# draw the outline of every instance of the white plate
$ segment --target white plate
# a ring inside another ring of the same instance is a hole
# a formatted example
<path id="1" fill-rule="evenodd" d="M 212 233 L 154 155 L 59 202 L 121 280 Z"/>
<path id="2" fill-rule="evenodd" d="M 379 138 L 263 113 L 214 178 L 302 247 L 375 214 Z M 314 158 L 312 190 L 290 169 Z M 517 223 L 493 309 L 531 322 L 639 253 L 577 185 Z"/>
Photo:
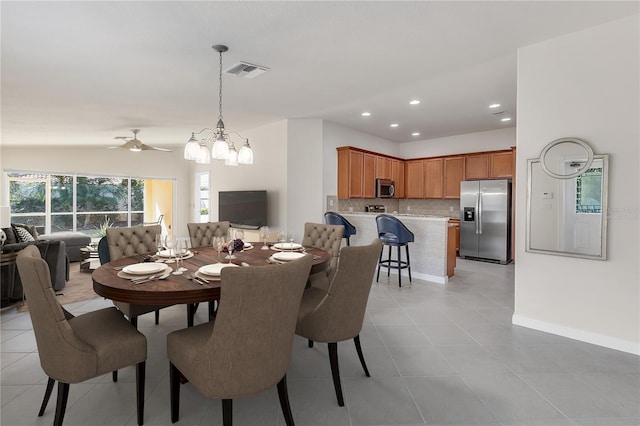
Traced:
<path id="1" fill-rule="evenodd" d="M 129 265 L 123 268 L 122 271 L 128 274 L 137 275 L 144 275 L 153 274 L 161 271 L 165 269 L 165 265 L 160 263 L 150 262 L 146 262 L 144 263 L 140 263 Z"/>
<path id="2" fill-rule="evenodd" d="M 297 250 L 302 248 L 302 245 L 297 243 L 277 243 L 273 245 L 274 248 L 280 250 Z"/>
<path id="3" fill-rule="evenodd" d="M 277 260 L 282 261 L 290 261 L 298 259 L 306 255 L 304 253 L 292 252 L 279 252 L 273 254 L 272 257 Z"/>
<path id="4" fill-rule="evenodd" d="M 244 249 L 248 249 L 253 248 L 253 245 L 250 243 L 244 243 Z"/>
<path id="5" fill-rule="evenodd" d="M 221 270 L 226 267 L 235 267 L 239 266 L 232 263 L 217 263 L 203 266 L 197 271 L 205 275 L 214 276 L 220 276 Z"/>
<path id="6" fill-rule="evenodd" d="M 167 258 L 174 257 L 174 250 L 170 250 L 166 249 L 167 250 L 162 250 L 156 253 L 160 257 Z M 187 251 L 183 251 L 184 256 L 188 256 L 191 254 L 189 250 L 185 250 Z"/>

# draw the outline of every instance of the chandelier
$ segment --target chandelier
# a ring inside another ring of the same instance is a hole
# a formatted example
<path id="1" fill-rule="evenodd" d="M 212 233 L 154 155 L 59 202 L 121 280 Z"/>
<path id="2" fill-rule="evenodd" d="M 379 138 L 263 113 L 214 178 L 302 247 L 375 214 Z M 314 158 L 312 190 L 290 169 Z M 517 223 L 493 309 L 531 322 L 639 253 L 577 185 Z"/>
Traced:
<path id="1" fill-rule="evenodd" d="M 225 132 L 225 128 L 222 115 L 222 54 L 228 50 L 228 47 L 223 45 L 215 45 L 211 47 L 219 53 L 219 113 L 215 131 L 210 128 L 205 128 L 198 132 L 193 132 L 184 149 L 184 158 L 188 160 L 192 160 L 200 164 L 209 164 L 211 158 L 223 160 L 225 165 L 233 166 L 253 164 L 253 151 L 249 144 L 249 140 L 243 137 L 236 132 Z M 230 139 L 232 135 L 238 137 L 244 143 L 238 151 L 236 150 L 234 142 Z M 196 136 L 204 133 L 203 137 L 198 141 Z M 207 147 L 211 144 L 211 150 Z"/>

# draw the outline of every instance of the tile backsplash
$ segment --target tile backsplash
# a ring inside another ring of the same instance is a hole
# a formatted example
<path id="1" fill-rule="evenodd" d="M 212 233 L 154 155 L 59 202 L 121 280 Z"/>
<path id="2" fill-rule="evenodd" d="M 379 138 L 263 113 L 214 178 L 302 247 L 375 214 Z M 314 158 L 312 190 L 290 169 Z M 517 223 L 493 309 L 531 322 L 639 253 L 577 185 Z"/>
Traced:
<path id="1" fill-rule="evenodd" d="M 459 199 L 337 199 L 334 195 L 327 197 L 327 210 L 335 210 L 345 212 L 365 212 L 365 206 L 373 204 L 385 206 L 386 212 L 390 213 L 394 212 L 421 215 L 431 215 L 446 216 L 454 218 L 459 218 Z M 332 199 L 333 207 L 329 206 Z"/>

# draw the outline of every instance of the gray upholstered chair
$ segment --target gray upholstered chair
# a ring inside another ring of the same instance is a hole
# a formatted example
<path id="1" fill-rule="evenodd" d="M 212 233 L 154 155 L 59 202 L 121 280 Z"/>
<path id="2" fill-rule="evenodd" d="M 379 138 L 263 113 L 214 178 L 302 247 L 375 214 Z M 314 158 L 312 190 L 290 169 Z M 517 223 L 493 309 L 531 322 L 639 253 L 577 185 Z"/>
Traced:
<path id="1" fill-rule="evenodd" d="M 301 298 L 312 263 L 312 256 L 308 255 L 298 260 L 284 264 L 258 267 L 224 268 L 221 274 L 221 300 L 215 320 L 204 324 L 170 333 L 167 337 L 167 350 L 170 366 L 171 421 L 179 421 L 180 373 L 208 398 L 222 398 L 224 426 L 232 425 L 232 399 L 257 393 L 277 385 L 280 402 L 287 425 L 293 425 L 286 384 L 286 373 L 290 359 L 296 320 Z"/>
<path id="2" fill-rule="evenodd" d="M 188 223 L 187 226 L 191 243 L 191 247 L 196 247 L 211 246 L 213 237 L 225 237 L 227 236 L 230 225 L 229 221 L 223 221 L 221 222 L 195 223 Z"/>
<path id="3" fill-rule="evenodd" d="M 326 290 L 335 272 L 344 231 L 344 226 L 316 223 L 305 223 L 304 234 L 302 240 L 302 244 L 306 246 L 312 246 L 326 251 L 331 254 L 330 266 L 327 270 L 313 274 L 309 277 L 308 286 L 313 286 Z"/>
<path id="4" fill-rule="evenodd" d="M 312 286 L 304 291 L 296 327 L 296 334 L 309 339 L 309 347 L 313 347 L 313 341 L 324 342 L 328 343 L 328 348 L 333 380 L 339 406 L 344 405 L 338 365 L 337 343 L 353 338 L 359 358 L 366 376 L 370 377 L 363 355 L 359 339 L 369 294 L 379 255 L 382 249 L 382 242 L 377 239 L 367 246 L 350 246 L 342 248 L 337 266 L 337 270 L 327 291 Z"/>
<path id="5" fill-rule="evenodd" d="M 106 235 L 109 252 L 110 261 L 138 254 L 144 254 L 155 253 L 157 250 L 155 239 L 156 235 L 161 234 L 162 229 L 160 225 L 154 225 L 150 226 L 141 226 L 117 228 L 107 228 Z M 157 325 L 159 321 L 159 309 L 172 305 L 138 305 L 115 301 L 114 303 L 129 319 L 133 325 L 137 326 L 137 317 L 148 312 L 155 312 L 155 321 Z"/>
<path id="6" fill-rule="evenodd" d="M 145 364 L 147 353 L 147 339 L 131 325 L 115 307 L 97 310 L 75 317 L 60 305 L 53 291 L 47 263 L 42 259 L 36 246 L 29 246 L 20 252 L 16 260 L 18 269 L 29 305 L 29 311 L 36 339 L 39 357 L 42 368 L 49 378 L 43 402 L 38 415 L 42 417 L 54 385 L 58 380 L 58 392 L 56 410 L 53 425 L 62 425 L 69 392 L 70 384 L 79 383 L 112 372 L 114 381 L 117 381 L 117 370 L 132 365 L 136 365 L 137 420 L 139 425 L 143 424 L 144 406 Z"/>

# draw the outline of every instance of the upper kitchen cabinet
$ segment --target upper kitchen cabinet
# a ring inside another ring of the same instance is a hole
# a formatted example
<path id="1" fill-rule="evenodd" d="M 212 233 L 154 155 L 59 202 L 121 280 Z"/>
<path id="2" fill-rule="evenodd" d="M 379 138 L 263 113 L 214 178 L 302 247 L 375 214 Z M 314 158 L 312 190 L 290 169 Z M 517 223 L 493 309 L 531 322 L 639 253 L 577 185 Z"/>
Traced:
<path id="1" fill-rule="evenodd" d="M 355 198 L 363 198 L 363 183 L 364 161 L 364 156 L 363 152 L 353 150 L 346 148 L 338 148 L 338 199 Z"/>
<path id="2" fill-rule="evenodd" d="M 513 176 L 513 160 L 514 156 L 512 150 L 507 152 L 496 152 L 490 154 L 490 177 L 495 178 L 504 178 Z"/>
<path id="3" fill-rule="evenodd" d="M 489 153 L 479 153 L 477 154 L 469 154 L 465 156 L 465 179 L 469 180 L 478 179 L 485 179 L 489 177 Z"/>
<path id="4" fill-rule="evenodd" d="M 375 196 L 376 161 L 377 156 L 369 153 L 363 153 L 363 198 L 374 198 Z"/>
<path id="5" fill-rule="evenodd" d="M 443 158 L 437 158 L 435 159 L 429 159 L 423 160 L 424 166 L 424 181 L 423 198 L 443 198 Z"/>
<path id="6" fill-rule="evenodd" d="M 401 160 L 391 159 L 391 173 L 392 179 L 395 183 L 395 193 L 394 198 L 405 198 L 405 162 Z"/>
<path id="7" fill-rule="evenodd" d="M 388 179 L 392 179 L 392 159 L 387 157 L 381 156 L 375 156 L 376 160 L 375 174 L 375 178 Z"/>
<path id="8" fill-rule="evenodd" d="M 405 162 L 405 198 L 424 198 L 424 165 L 423 160 L 410 160 Z"/>
<path id="9" fill-rule="evenodd" d="M 448 199 L 460 199 L 460 182 L 465 179 L 465 156 L 453 156 L 451 157 L 445 157 L 443 166 L 444 168 L 444 187 L 443 185 L 444 194 L 443 198 Z"/>

